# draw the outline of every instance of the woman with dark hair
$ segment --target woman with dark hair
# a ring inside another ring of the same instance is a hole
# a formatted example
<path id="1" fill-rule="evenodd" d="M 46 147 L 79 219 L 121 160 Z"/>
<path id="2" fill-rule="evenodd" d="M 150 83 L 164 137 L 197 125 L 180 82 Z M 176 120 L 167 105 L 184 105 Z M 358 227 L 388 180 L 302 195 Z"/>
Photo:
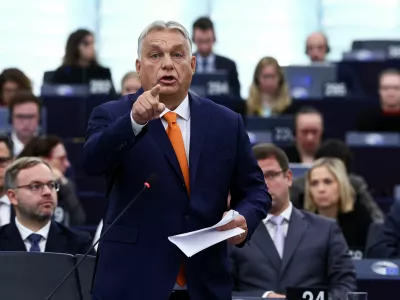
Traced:
<path id="1" fill-rule="evenodd" d="M 55 221 L 62 223 L 67 226 L 81 225 L 85 223 L 85 214 L 82 206 L 76 194 L 73 182 L 65 177 L 65 173 L 70 165 L 64 145 L 61 139 L 56 136 L 42 136 L 33 139 L 27 143 L 24 149 L 20 154 L 18 158 L 23 157 L 39 157 L 43 159 L 51 165 L 54 174 L 56 178 L 60 183 L 60 189 L 58 192 L 58 207 L 54 214 Z"/>
<path id="2" fill-rule="evenodd" d="M 10 100 L 16 93 L 21 92 L 32 92 L 32 87 L 30 79 L 20 70 L 16 68 L 10 68 L 4 69 L 0 76 L 0 106 L 6 106 L 9 104 Z"/>
<path id="3" fill-rule="evenodd" d="M 95 49 L 95 38 L 92 32 L 85 29 L 79 29 L 70 34 L 67 41 L 62 65 L 56 70 L 53 76 L 52 82 L 58 84 L 87 84 L 99 86 L 100 85 L 93 82 L 97 81 L 102 83 L 106 94 L 111 93 L 116 94 L 112 82 L 112 78 L 110 69 L 101 66 L 97 61 Z"/>

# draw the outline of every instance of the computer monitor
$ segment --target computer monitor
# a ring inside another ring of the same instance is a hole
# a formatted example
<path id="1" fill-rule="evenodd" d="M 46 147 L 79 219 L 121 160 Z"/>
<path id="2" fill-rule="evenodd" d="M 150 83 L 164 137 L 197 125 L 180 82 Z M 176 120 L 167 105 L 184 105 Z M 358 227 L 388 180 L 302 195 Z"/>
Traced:
<path id="1" fill-rule="evenodd" d="M 288 66 L 283 68 L 286 79 L 289 85 L 291 96 L 294 98 L 324 98 L 325 92 L 325 85 L 330 82 L 337 82 L 337 70 L 335 65 L 331 64 L 322 65 L 298 66 Z"/>

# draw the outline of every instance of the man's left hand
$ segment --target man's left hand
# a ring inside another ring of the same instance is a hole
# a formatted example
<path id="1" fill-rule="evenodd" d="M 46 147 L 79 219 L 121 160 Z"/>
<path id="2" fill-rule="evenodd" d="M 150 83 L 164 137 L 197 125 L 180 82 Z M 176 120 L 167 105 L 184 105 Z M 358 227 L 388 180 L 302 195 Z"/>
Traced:
<path id="1" fill-rule="evenodd" d="M 239 227 L 246 231 L 241 234 L 228 239 L 228 242 L 233 245 L 237 245 L 242 243 L 242 242 L 246 240 L 247 234 L 248 233 L 247 228 L 247 224 L 245 219 L 242 215 L 238 215 L 237 217 L 230 222 L 222 226 L 217 228 L 218 230 L 223 231 L 233 229 Z M 225 216 L 227 212 L 225 212 L 223 216 Z"/>

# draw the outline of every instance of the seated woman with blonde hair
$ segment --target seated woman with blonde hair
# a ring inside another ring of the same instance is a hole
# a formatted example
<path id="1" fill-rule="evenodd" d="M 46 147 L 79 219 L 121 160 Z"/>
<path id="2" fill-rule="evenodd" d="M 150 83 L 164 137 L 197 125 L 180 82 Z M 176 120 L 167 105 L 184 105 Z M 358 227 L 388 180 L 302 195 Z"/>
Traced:
<path id="1" fill-rule="evenodd" d="M 291 99 L 287 82 L 286 81 L 283 70 L 275 58 L 271 57 L 263 57 L 258 63 L 254 71 L 253 80 L 249 93 L 249 97 L 247 101 L 248 109 L 248 113 L 254 116 L 267 117 L 274 115 L 281 114 L 291 103 Z"/>
<path id="2" fill-rule="evenodd" d="M 340 160 L 336 158 L 325 157 L 315 161 L 307 174 L 306 179 L 305 201 L 304 206 L 305 209 L 326 217 L 336 219 L 342 230 L 349 247 L 353 252 L 353 257 L 361 259 L 365 250 L 367 236 L 370 225 L 373 221 L 367 208 L 355 197 L 355 193 L 350 183 L 344 163 Z"/>

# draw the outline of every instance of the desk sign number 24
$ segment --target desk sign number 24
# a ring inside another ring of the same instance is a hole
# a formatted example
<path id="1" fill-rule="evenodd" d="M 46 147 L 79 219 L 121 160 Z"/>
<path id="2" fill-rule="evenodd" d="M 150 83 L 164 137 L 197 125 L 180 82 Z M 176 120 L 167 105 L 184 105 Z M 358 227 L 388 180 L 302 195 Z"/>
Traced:
<path id="1" fill-rule="evenodd" d="M 318 292 L 315 296 L 312 292 L 308 291 L 305 291 L 302 296 L 302 299 L 309 300 L 327 300 L 329 299 L 325 299 L 325 293 L 322 291 Z M 315 297 L 317 298 L 314 298 Z"/>

